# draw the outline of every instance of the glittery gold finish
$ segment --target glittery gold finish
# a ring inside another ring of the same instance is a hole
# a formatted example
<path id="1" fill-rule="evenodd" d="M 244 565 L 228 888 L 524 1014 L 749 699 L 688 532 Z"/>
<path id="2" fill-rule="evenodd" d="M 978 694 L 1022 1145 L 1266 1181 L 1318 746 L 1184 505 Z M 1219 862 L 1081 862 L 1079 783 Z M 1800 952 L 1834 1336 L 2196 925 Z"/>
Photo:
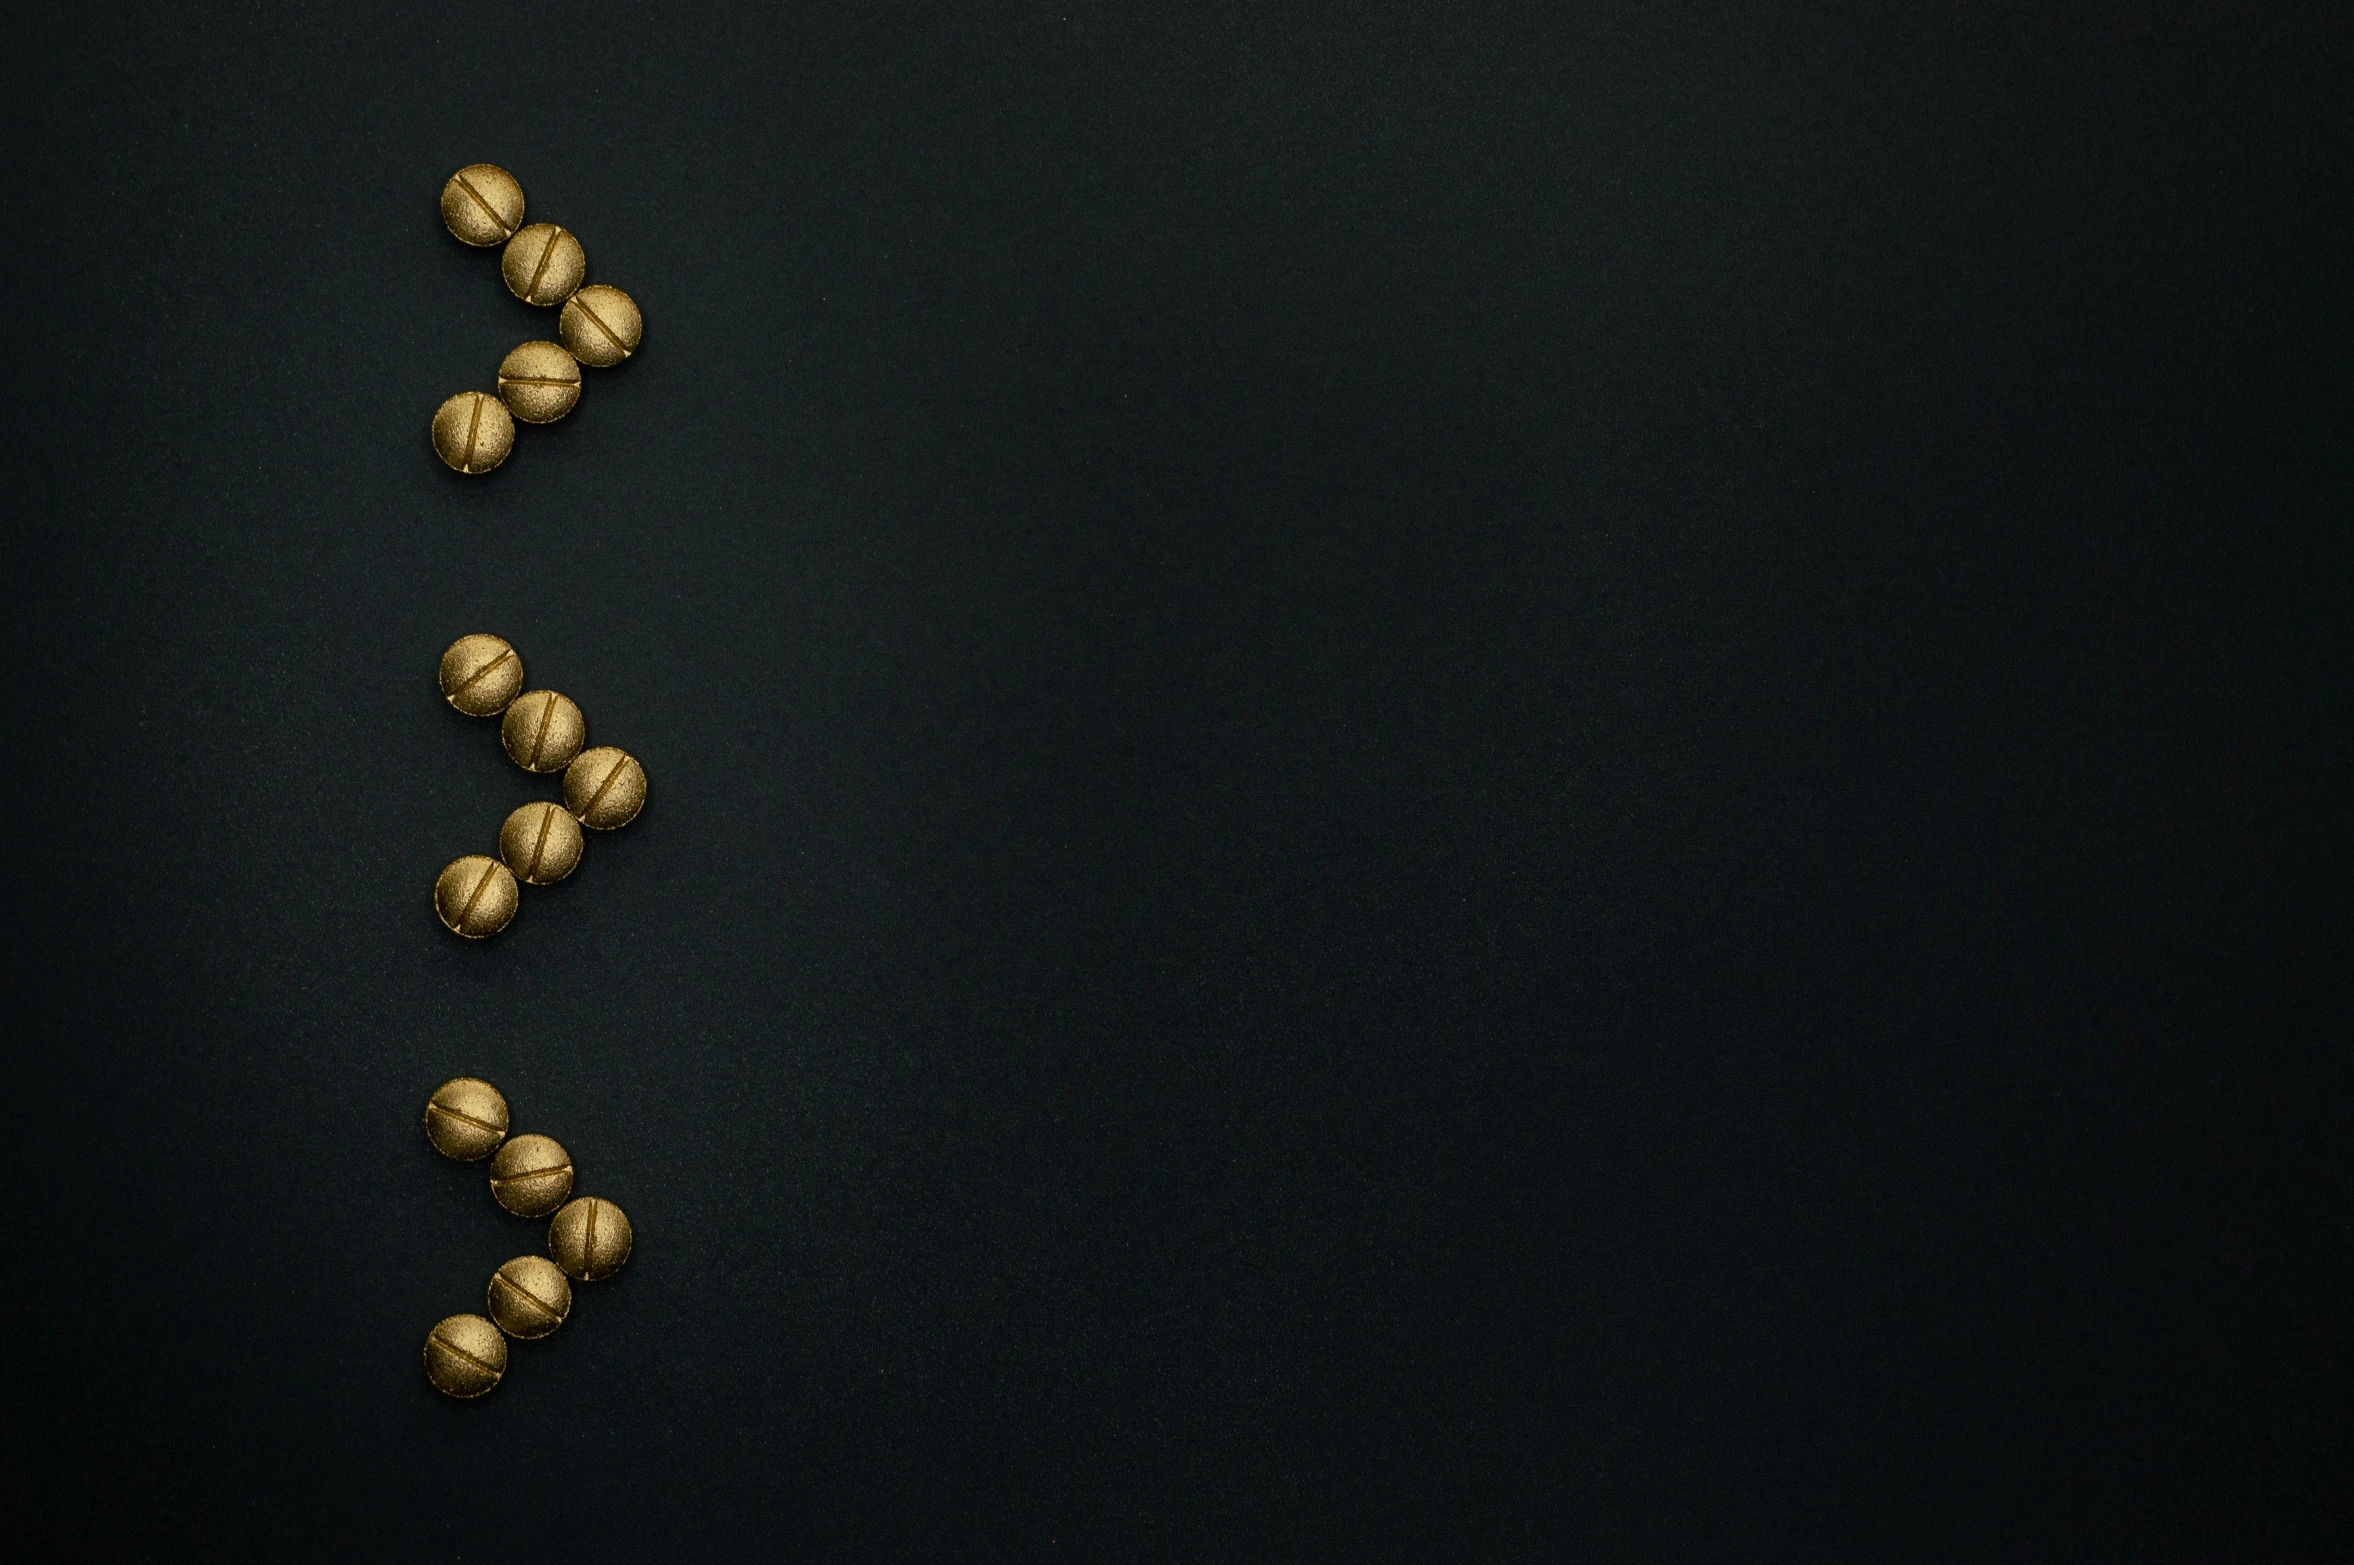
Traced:
<path id="1" fill-rule="evenodd" d="M 571 815 L 554 803 L 541 801 L 526 804 L 510 814 L 500 831 L 500 855 L 510 870 L 522 881 L 536 885 L 552 885 L 566 878 L 578 866 L 585 845 L 581 827 Z"/>
<path id="2" fill-rule="evenodd" d="M 577 237 L 555 224 L 539 223 L 523 228 L 508 241 L 502 256 L 502 275 L 512 294 L 527 303 L 540 306 L 560 305 L 579 288 L 585 277 L 585 253 Z"/>
<path id="3" fill-rule="evenodd" d="M 443 654 L 438 671 L 440 687 L 449 704 L 462 713 L 475 717 L 492 716 L 504 711 L 522 689 L 525 673 L 518 653 L 504 639 L 484 632 L 459 637 Z"/>
<path id="4" fill-rule="evenodd" d="M 582 751 L 567 768 L 563 783 L 565 806 L 584 825 L 597 830 L 613 830 L 630 823 L 642 809 L 647 795 L 647 777 L 639 762 L 623 750 L 607 746 Z"/>
<path id="5" fill-rule="evenodd" d="M 501 464 L 512 451 L 515 428 L 507 407 L 497 399 L 482 392 L 466 391 L 447 399 L 436 412 L 432 424 L 432 442 L 437 455 L 452 469 L 472 476 L 490 472 Z"/>
<path id="6" fill-rule="evenodd" d="M 562 308 L 557 329 L 564 345 L 580 363 L 599 368 L 615 367 L 633 355 L 642 341 L 644 326 L 641 312 L 628 294 L 610 285 L 591 285 L 578 289 Z"/>
<path id="7" fill-rule="evenodd" d="M 476 164 L 457 171 L 444 186 L 440 203 L 442 219 L 450 232 L 464 243 L 478 247 L 496 246 L 509 240 L 521 226 L 526 204 L 524 192 L 512 175 L 496 165 Z"/>
<path id="8" fill-rule="evenodd" d="M 470 1399 L 487 1393 L 500 1383 L 509 1364 L 506 1340 L 489 1319 L 469 1313 L 450 1316 L 438 1323 L 429 1334 L 424 1347 L 424 1367 L 429 1380 L 439 1390 L 455 1398 Z"/>
<path id="9" fill-rule="evenodd" d="M 616 1273 L 628 1259 L 635 1237 L 627 1215 L 613 1202 L 588 1196 L 568 1203 L 551 1220 L 549 1232 L 549 1254 L 567 1275 L 579 1281 L 599 1281 Z"/>
<path id="10" fill-rule="evenodd" d="M 502 931 L 513 918 L 520 900 L 515 879 L 503 863 L 483 855 L 466 855 L 452 862 L 438 877 L 434 891 L 436 913 L 452 932 L 468 938 L 486 938 Z"/>
<path id="11" fill-rule="evenodd" d="M 490 1318 L 508 1335 L 525 1341 L 548 1336 L 565 1322 L 572 1304 L 572 1289 L 562 1271 L 545 1257 L 524 1254 L 502 1265 L 489 1281 L 486 1304 Z"/>
<path id="12" fill-rule="evenodd" d="M 542 774 L 563 771 L 581 751 L 586 739 L 585 719 L 576 703 L 553 691 L 532 690 L 518 697 L 509 707 L 501 724 L 501 741 L 509 757 L 527 770 Z"/>
<path id="13" fill-rule="evenodd" d="M 506 1210 L 524 1217 L 542 1217 L 562 1206 L 572 1187 L 574 1174 L 569 1156 L 561 1144 L 546 1135 L 524 1134 L 506 1141 L 492 1161 L 489 1180 L 494 1196 Z"/>
<path id="14" fill-rule="evenodd" d="M 498 1089 L 481 1079 L 460 1077 L 443 1083 L 430 1097 L 424 1117 L 426 1134 L 433 1147 L 445 1156 L 462 1161 L 476 1161 L 491 1155 L 505 1139 L 511 1122 L 508 1104 Z"/>
<path id="15" fill-rule="evenodd" d="M 577 405 L 581 392 L 581 370 L 578 362 L 566 348 L 551 341 L 526 342 L 510 352 L 498 367 L 498 393 L 514 417 L 528 423 L 547 424 L 562 418 Z"/>

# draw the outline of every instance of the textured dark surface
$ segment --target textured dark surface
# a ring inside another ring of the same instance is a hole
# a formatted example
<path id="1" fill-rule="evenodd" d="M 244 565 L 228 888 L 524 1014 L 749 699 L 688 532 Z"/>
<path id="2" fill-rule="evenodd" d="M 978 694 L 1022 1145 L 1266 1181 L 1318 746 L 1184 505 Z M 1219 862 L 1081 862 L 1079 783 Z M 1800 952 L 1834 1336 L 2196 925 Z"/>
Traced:
<path id="1" fill-rule="evenodd" d="M 167 1558 L 316 1546 L 399 1559 L 494 1559 L 531 1540 L 582 1558 L 1341 1558 L 2308 1557 L 2345 1542 L 2354 1286 L 2348 1048 L 2350 125 L 2343 7 L 1845 9 L 1165 7 L 1166 16 L 965 4 L 601 12 L 585 6 L 17 14 L 7 52 L 10 1146 L 12 1476 L 41 1495 L 12 1519 Z M 426 1387 L 419 1343 L 537 1235 L 421 1135 L 426 1094 L 458 1073 L 486 1076 L 637 1224 L 636 1255 L 474 1406 Z M 449 474 L 426 445 L 433 408 L 555 325 L 440 227 L 441 182 L 469 161 L 498 161 L 647 311 L 646 349 L 486 480 Z M 479 946 L 435 922 L 434 874 L 552 789 L 436 694 L 440 650 L 473 629 L 498 631 L 652 776 L 647 813 Z"/>

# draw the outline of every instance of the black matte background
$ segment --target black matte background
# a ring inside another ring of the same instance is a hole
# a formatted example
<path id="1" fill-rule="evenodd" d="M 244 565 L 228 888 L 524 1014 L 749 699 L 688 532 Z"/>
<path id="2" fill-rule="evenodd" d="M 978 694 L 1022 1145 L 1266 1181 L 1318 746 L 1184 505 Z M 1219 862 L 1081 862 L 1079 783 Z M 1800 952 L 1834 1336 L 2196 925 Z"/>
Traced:
<path id="1" fill-rule="evenodd" d="M 9 1131 L 15 1527 L 176 1556 L 314 1546 L 390 1558 L 1328 1558 L 2317 1557 L 2347 1536 L 2354 1259 L 2346 925 L 2354 126 L 2341 7 L 1693 8 L 955 5 L 613 10 L 578 5 L 17 15 L 7 112 Z M 457 1072 L 486 1074 L 638 1222 L 636 1259 L 475 1406 L 426 1388 L 417 1344 L 536 1235 L 419 1135 L 425 1093 Z M 495 629 L 651 771 L 651 807 L 491 944 L 460 944 L 430 914 L 432 876 L 541 786 L 435 696 L 440 648 Z M 502 162 L 648 312 L 648 348 L 487 481 L 447 474 L 425 444 L 431 409 L 550 325 L 438 225 L 441 180 L 476 159 Z"/>

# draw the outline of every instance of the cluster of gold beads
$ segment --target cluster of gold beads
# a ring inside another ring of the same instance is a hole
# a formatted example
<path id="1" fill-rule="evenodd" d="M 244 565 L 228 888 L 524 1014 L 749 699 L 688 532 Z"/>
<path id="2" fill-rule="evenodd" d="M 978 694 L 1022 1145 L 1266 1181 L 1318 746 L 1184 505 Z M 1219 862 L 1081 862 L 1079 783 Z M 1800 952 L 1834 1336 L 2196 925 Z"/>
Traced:
<path id="1" fill-rule="evenodd" d="M 442 694 L 456 711 L 478 717 L 501 716 L 501 744 L 514 763 L 535 774 L 562 774 L 563 802 L 533 801 L 510 813 L 499 832 L 497 857 L 473 853 L 454 860 L 438 875 L 434 891 L 435 910 L 446 927 L 466 938 L 488 938 L 511 923 L 520 905 L 519 882 L 547 887 L 565 879 L 578 867 L 586 847 L 582 828 L 613 831 L 635 819 L 645 804 L 648 783 L 642 765 L 626 751 L 610 746 L 587 748 L 587 720 L 576 703 L 553 690 L 525 690 L 522 660 L 512 645 L 494 634 L 460 636 L 443 654 L 437 671 Z"/>
<path id="2" fill-rule="evenodd" d="M 492 164 L 475 164 L 453 174 L 441 193 L 442 221 L 454 237 L 475 247 L 503 246 L 501 271 L 509 291 L 529 305 L 559 308 L 557 340 L 523 342 L 504 357 L 497 372 L 495 397 L 479 391 L 464 391 L 443 402 L 432 422 L 433 449 L 448 466 L 464 474 L 483 474 L 497 468 L 513 450 L 516 420 L 542 425 L 562 418 L 578 404 L 582 387 L 581 365 L 608 369 L 629 359 L 642 344 L 643 315 L 627 292 L 604 284 L 586 285 L 586 252 L 576 235 L 553 223 L 523 224 L 526 196 L 512 174 Z"/>
<path id="3" fill-rule="evenodd" d="M 628 1259 L 635 1237 L 628 1217 L 615 1203 L 595 1197 L 570 1198 L 575 1176 L 569 1153 L 551 1137 L 529 1133 L 509 1138 L 510 1115 L 506 1098 L 488 1082 L 463 1076 L 444 1083 L 430 1096 L 425 1115 L 426 1136 L 439 1153 L 462 1162 L 491 1158 L 489 1183 L 495 1200 L 510 1213 L 529 1218 L 550 1217 L 546 1256 L 523 1254 L 499 1266 L 488 1282 L 484 1314 L 460 1313 L 444 1318 L 430 1330 L 424 1349 L 425 1373 L 436 1388 L 457 1399 L 479 1397 L 499 1385 L 508 1367 L 507 1339 L 532 1340 L 550 1335 L 569 1318 L 573 1282 L 596 1282 L 614 1275 Z"/>

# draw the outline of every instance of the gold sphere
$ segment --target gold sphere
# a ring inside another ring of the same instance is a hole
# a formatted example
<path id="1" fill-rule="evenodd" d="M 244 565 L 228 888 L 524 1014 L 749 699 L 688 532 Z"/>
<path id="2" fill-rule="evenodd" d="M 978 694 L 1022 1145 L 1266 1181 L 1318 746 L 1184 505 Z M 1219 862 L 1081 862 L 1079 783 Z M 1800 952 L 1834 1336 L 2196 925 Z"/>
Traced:
<path id="1" fill-rule="evenodd" d="M 581 751 L 586 739 L 586 721 L 577 704 L 554 691 L 532 690 L 518 697 L 508 708 L 502 722 L 501 739 L 506 752 L 515 763 L 536 774 L 563 771 Z"/>
<path id="2" fill-rule="evenodd" d="M 504 1264 L 494 1274 L 487 1289 L 487 1307 L 490 1318 L 509 1336 L 528 1341 L 549 1335 L 565 1322 L 572 1304 L 571 1285 L 560 1269 L 544 1257 L 524 1254 Z"/>
<path id="3" fill-rule="evenodd" d="M 502 256 L 502 275 L 512 294 L 526 303 L 545 307 L 561 304 L 579 288 L 585 277 L 585 251 L 576 236 L 557 225 L 540 222 L 521 229 L 508 241 Z"/>
<path id="4" fill-rule="evenodd" d="M 612 1202 L 588 1196 L 565 1204 L 549 1223 L 549 1253 L 565 1274 L 579 1281 L 598 1281 L 615 1274 L 629 1258 L 635 1235 L 626 1213 Z"/>
<path id="5" fill-rule="evenodd" d="M 466 855 L 452 862 L 438 877 L 435 887 L 435 908 L 440 919 L 452 932 L 473 939 L 485 938 L 503 931 L 516 913 L 520 898 L 514 877 L 503 863 L 483 855 Z"/>
<path id="6" fill-rule="evenodd" d="M 526 1133 L 508 1140 L 492 1159 L 489 1180 L 495 1199 L 507 1210 L 522 1217 L 542 1217 L 556 1210 L 570 1193 L 575 1175 L 567 1151 L 550 1136 Z"/>
<path id="7" fill-rule="evenodd" d="M 644 806 L 647 793 L 647 778 L 640 762 L 623 750 L 607 746 L 582 751 L 567 767 L 563 782 L 565 806 L 585 826 L 600 830 L 616 829 L 632 821 Z"/>
<path id="8" fill-rule="evenodd" d="M 565 347 L 583 364 L 601 368 L 617 366 L 632 356 L 641 344 L 644 330 L 642 314 L 629 295 L 611 285 L 590 285 L 579 289 L 562 306 L 557 329 Z"/>
<path id="9" fill-rule="evenodd" d="M 563 809 L 552 802 L 538 801 L 519 807 L 506 819 L 500 834 L 500 856 L 518 879 L 534 885 L 552 885 L 564 879 L 578 867 L 585 844 L 579 823 Z"/>
<path id="10" fill-rule="evenodd" d="M 443 654 L 438 668 L 439 685 L 449 704 L 465 715 L 480 717 L 497 715 L 511 703 L 523 686 L 524 672 L 519 656 L 506 640 L 484 632 L 459 637 Z"/>
<path id="11" fill-rule="evenodd" d="M 478 1315 L 463 1313 L 444 1318 L 430 1331 L 423 1350 L 425 1371 L 432 1384 L 447 1395 L 465 1400 L 478 1397 L 498 1386 L 509 1364 L 506 1340 L 490 1321 Z"/>
<path id="12" fill-rule="evenodd" d="M 515 427 L 507 408 L 499 400 L 481 392 L 467 390 L 447 399 L 436 412 L 432 424 L 432 442 L 437 455 L 453 470 L 472 475 L 488 473 L 500 465 L 512 451 Z"/>
<path id="13" fill-rule="evenodd" d="M 520 228 L 525 209 L 525 193 L 511 174 L 494 164 L 474 164 L 460 170 L 447 181 L 440 198 L 441 215 L 447 229 L 468 246 L 487 247 L 507 242 Z"/>
<path id="14" fill-rule="evenodd" d="M 581 392 L 581 369 L 573 355 L 558 343 L 537 341 L 521 344 L 507 355 L 499 366 L 497 383 L 499 396 L 516 419 L 535 424 L 548 424 L 562 418 L 577 405 Z"/>
<path id="15" fill-rule="evenodd" d="M 461 1161 L 476 1161 L 491 1155 L 506 1138 L 510 1122 L 509 1106 L 501 1093 L 493 1085 L 476 1078 L 460 1077 L 443 1083 L 430 1097 L 424 1117 L 426 1133 L 433 1147 L 445 1156 Z"/>

